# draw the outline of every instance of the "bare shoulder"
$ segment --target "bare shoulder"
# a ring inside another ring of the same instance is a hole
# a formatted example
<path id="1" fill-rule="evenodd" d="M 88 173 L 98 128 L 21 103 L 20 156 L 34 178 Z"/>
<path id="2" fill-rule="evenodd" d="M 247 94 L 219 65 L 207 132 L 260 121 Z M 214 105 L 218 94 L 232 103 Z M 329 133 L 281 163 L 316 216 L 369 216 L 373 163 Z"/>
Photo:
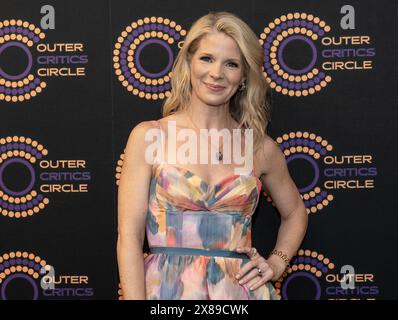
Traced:
<path id="1" fill-rule="evenodd" d="M 134 127 L 131 132 L 130 135 L 134 135 L 139 136 L 146 133 L 148 129 L 156 128 L 158 127 L 156 121 L 154 120 L 151 120 L 147 121 L 143 121 L 134 126 Z"/>
<path id="2" fill-rule="evenodd" d="M 166 130 L 168 126 L 169 122 L 174 122 L 173 126 L 174 125 L 179 128 L 184 128 L 190 125 L 187 123 L 186 119 L 183 114 L 176 112 L 178 113 L 173 113 L 169 115 L 159 119 L 158 121 L 160 124 L 163 130 L 167 131 Z"/>
<path id="3" fill-rule="evenodd" d="M 260 173 L 260 176 L 268 174 L 269 172 L 278 168 L 286 165 L 285 157 L 278 144 L 273 138 L 268 135 L 266 135 L 261 144 L 261 146 L 256 156 L 256 163 Z"/>
<path id="4" fill-rule="evenodd" d="M 125 152 L 128 153 L 133 153 L 138 151 L 139 150 L 143 150 L 147 146 L 149 142 L 146 138 L 147 133 L 152 129 L 156 129 L 159 127 L 158 126 L 155 120 L 151 120 L 149 121 L 143 121 L 139 123 L 132 129 L 128 138 L 128 139 Z"/>

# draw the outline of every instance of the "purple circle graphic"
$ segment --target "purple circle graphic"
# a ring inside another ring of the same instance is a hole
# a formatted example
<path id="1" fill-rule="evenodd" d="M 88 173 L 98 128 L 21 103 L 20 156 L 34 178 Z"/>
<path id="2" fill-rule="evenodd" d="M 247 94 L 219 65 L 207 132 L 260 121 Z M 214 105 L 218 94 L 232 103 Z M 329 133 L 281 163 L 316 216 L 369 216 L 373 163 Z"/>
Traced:
<path id="1" fill-rule="evenodd" d="M 296 155 L 289 156 L 287 159 L 287 163 L 288 163 L 296 159 L 303 159 L 308 161 L 312 166 L 314 170 L 314 178 L 311 182 L 307 187 L 299 188 L 299 191 L 302 192 L 306 192 L 312 189 L 316 184 L 319 179 L 320 174 L 319 173 L 319 169 L 316 163 L 313 158 L 303 154 L 294 154 Z"/>
<path id="2" fill-rule="evenodd" d="M 282 291 L 282 296 L 284 300 L 289 300 L 288 298 L 287 291 L 287 287 L 291 280 L 295 278 L 302 277 L 308 278 L 309 279 L 315 284 L 316 290 L 316 295 L 314 300 L 320 300 L 321 292 L 321 287 L 319 282 L 315 276 L 306 272 L 300 271 L 302 272 L 296 272 L 289 277 L 284 281 Z"/>
<path id="3" fill-rule="evenodd" d="M 138 48 L 136 54 L 136 59 L 137 69 L 139 69 L 141 73 L 145 75 L 147 77 L 153 77 L 153 78 L 165 76 L 172 66 L 173 60 L 173 54 L 171 48 L 163 41 L 156 39 L 150 39 L 148 40 L 143 42 Z M 157 73 L 152 73 L 145 70 L 142 66 L 140 62 L 140 56 L 142 49 L 151 44 L 158 44 L 165 48 L 168 54 L 168 63 L 166 67 L 161 71 Z"/>
<path id="4" fill-rule="evenodd" d="M 285 39 L 282 43 L 278 51 L 278 60 L 281 66 L 287 71 L 292 74 L 302 74 L 308 72 L 315 64 L 317 57 L 317 51 L 315 46 L 311 40 L 307 37 L 300 35 L 295 35 Z M 304 41 L 304 42 L 309 45 L 312 50 L 312 57 L 311 61 L 307 66 L 302 69 L 299 70 L 290 68 L 285 62 L 283 58 L 283 52 L 287 44 L 296 40 Z"/>
<path id="5" fill-rule="evenodd" d="M 20 196 L 24 195 L 32 189 L 34 185 L 35 181 L 35 173 L 33 168 L 29 162 L 23 159 L 17 158 L 11 158 L 13 159 L 6 160 L 0 167 L 0 187 L 6 192 L 10 195 L 15 196 Z M 11 189 L 7 188 L 4 182 L 3 177 L 3 173 L 6 167 L 13 163 L 20 163 L 24 165 L 28 168 L 31 175 L 31 180 L 28 186 L 23 190 L 18 192 L 10 190 Z"/>
<path id="6" fill-rule="evenodd" d="M 0 75 L 5 78 L 11 80 L 18 80 L 23 78 L 28 74 L 32 67 L 32 56 L 30 50 L 23 44 L 19 42 L 15 41 L 10 41 L 0 47 L 0 56 L 4 50 L 10 47 L 18 47 L 22 49 L 26 54 L 28 58 L 28 64 L 24 71 L 21 74 L 17 75 L 11 75 L 7 74 L 0 66 Z"/>
<path id="7" fill-rule="evenodd" d="M 33 299 L 31 300 L 38 300 L 38 289 L 37 285 L 33 279 L 27 275 L 22 273 L 18 273 L 10 276 L 4 281 L 1 287 L 1 296 L 2 300 L 7 300 L 6 293 L 6 288 L 10 281 L 17 278 L 21 278 L 27 280 L 32 286 L 34 290 Z"/>

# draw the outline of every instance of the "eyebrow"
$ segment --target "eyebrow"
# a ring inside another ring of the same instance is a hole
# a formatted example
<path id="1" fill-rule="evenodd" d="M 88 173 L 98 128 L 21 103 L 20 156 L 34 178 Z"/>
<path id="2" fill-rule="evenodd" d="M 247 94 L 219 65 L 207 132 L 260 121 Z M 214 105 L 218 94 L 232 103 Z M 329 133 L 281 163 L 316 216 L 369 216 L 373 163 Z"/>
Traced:
<path id="1" fill-rule="evenodd" d="M 241 62 L 241 59 L 239 58 L 231 57 L 233 58 L 229 58 L 224 61 L 230 61 Z M 200 55 L 206 55 L 212 57 L 214 57 L 211 53 L 203 52 L 201 52 Z"/>

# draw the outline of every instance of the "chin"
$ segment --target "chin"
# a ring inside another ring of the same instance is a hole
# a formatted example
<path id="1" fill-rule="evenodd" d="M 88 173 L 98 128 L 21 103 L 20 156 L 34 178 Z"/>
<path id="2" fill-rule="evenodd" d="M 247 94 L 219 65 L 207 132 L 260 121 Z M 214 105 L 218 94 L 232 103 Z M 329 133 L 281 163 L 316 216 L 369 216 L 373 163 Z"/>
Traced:
<path id="1" fill-rule="evenodd" d="M 204 99 L 203 102 L 208 105 L 211 106 L 217 107 L 225 104 L 227 102 L 224 100 L 216 99 L 218 100 L 212 99 Z"/>
<path id="2" fill-rule="evenodd" d="M 201 99 L 204 103 L 208 105 L 215 106 L 223 105 L 226 103 L 228 103 L 229 99 L 226 97 L 208 96 L 207 94 L 205 97 L 204 95 L 202 99 Z"/>

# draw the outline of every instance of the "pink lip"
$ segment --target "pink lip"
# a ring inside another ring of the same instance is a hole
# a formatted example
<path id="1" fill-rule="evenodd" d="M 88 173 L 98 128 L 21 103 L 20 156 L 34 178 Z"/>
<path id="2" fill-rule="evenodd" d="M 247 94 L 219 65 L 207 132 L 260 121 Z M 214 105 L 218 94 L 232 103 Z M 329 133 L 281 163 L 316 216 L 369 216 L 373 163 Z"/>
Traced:
<path id="1" fill-rule="evenodd" d="M 211 90 L 214 91 L 220 91 L 224 89 L 226 87 L 218 85 L 217 85 L 206 83 L 204 81 L 204 83 L 206 86 L 207 87 Z"/>

